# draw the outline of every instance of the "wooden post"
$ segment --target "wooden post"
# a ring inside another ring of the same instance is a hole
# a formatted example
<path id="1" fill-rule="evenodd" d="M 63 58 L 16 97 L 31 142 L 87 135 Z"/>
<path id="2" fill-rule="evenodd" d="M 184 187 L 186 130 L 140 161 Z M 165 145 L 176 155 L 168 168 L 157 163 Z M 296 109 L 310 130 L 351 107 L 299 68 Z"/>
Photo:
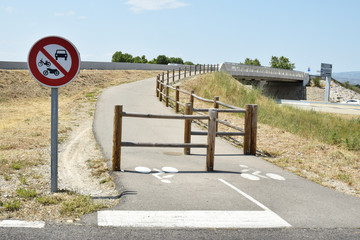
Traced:
<path id="1" fill-rule="evenodd" d="M 176 101 L 175 106 L 175 111 L 178 112 L 179 112 L 179 92 L 180 94 L 179 90 L 179 86 L 176 86 L 176 88 L 175 95 L 176 93 L 175 97 Z"/>
<path id="2" fill-rule="evenodd" d="M 189 76 L 191 76 L 191 65 L 189 65 Z"/>
<path id="3" fill-rule="evenodd" d="M 178 80 L 180 80 L 181 72 L 181 68 L 179 68 Z"/>
<path id="4" fill-rule="evenodd" d="M 207 64 L 207 73 L 209 73 L 209 64 Z"/>
<path id="5" fill-rule="evenodd" d="M 197 65 L 195 65 L 194 68 L 194 73 L 196 76 L 197 72 Z"/>
<path id="6" fill-rule="evenodd" d="M 211 63 L 210 68 L 210 72 L 213 72 L 213 65 Z"/>
<path id="7" fill-rule="evenodd" d="M 203 73 L 206 73 L 206 65 L 204 63 L 203 68 Z"/>
<path id="8" fill-rule="evenodd" d="M 213 171 L 214 169 L 214 164 L 215 148 L 216 128 L 216 111 L 215 111 L 212 109 L 210 109 L 209 112 L 210 119 L 209 120 L 208 129 L 207 142 L 208 146 L 207 151 L 206 170 L 209 171 Z"/>
<path id="9" fill-rule="evenodd" d="M 214 108 L 217 109 L 219 108 L 219 103 L 218 105 L 219 98 L 220 97 L 216 96 L 214 98 Z M 216 133 L 218 130 L 218 123 L 216 120 Z M 218 114 L 219 114 L 216 110 L 216 119 L 218 119 Z"/>
<path id="10" fill-rule="evenodd" d="M 163 95 L 162 96 L 163 91 L 164 77 L 164 71 L 162 74 L 162 79 L 160 85 L 159 102 L 160 101 L 162 101 Z"/>
<path id="11" fill-rule="evenodd" d="M 201 74 L 201 63 L 199 66 L 199 74 Z"/>
<path id="12" fill-rule="evenodd" d="M 175 69 L 173 69 L 172 76 L 172 82 L 175 82 Z"/>
<path id="13" fill-rule="evenodd" d="M 252 116 L 252 109 L 251 105 L 246 105 L 245 122 L 245 129 L 244 144 L 243 142 L 244 148 L 244 155 L 248 155 L 250 154 L 251 138 L 251 134 Z"/>
<path id="14" fill-rule="evenodd" d="M 184 78 L 186 78 L 186 67 L 184 67 Z"/>
<path id="15" fill-rule="evenodd" d="M 167 70 L 167 82 L 169 82 L 169 70 Z"/>
<path id="16" fill-rule="evenodd" d="M 112 170 L 115 171 L 120 171 L 121 169 L 121 148 L 122 128 L 122 116 L 123 106 L 121 105 L 116 105 L 114 111 L 114 122 L 113 141 L 113 146 L 112 165 Z"/>
<path id="17" fill-rule="evenodd" d="M 160 75 L 157 75 L 156 82 L 156 96 L 159 97 L 159 85 Z"/>
<path id="18" fill-rule="evenodd" d="M 252 113 L 251 120 L 252 118 L 251 127 L 251 137 L 250 154 L 252 155 L 256 155 L 257 139 L 257 114 L 258 106 L 256 105 L 251 105 L 252 107 Z"/>
<path id="19" fill-rule="evenodd" d="M 189 100 L 192 105 L 193 108 L 194 106 L 194 98 L 193 93 L 194 95 L 194 90 L 191 90 L 191 92 Z"/>
<path id="20" fill-rule="evenodd" d="M 191 124 L 192 120 L 185 120 L 184 133 L 184 143 L 191 143 Z M 192 107 L 193 107 L 191 103 L 186 103 L 185 108 L 185 115 L 192 115 Z M 186 148 L 188 147 L 184 148 L 184 154 L 186 155 L 190 155 L 190 148 Z"/>
<path id="21" fill-rule="evenodd" d="M 166 93 L 166 97 L 165 101 L 166 103 L 166 107 L 170 106 L 169 105 L 169 77 L 167 78 Z M 168 72 L 168 77 L 169 75 L 169 70 Z"/>
<path id="22" fill-rule="evenodd" d="M 217 72 L 219 72 L 219 64 L 217 64 Z"/>

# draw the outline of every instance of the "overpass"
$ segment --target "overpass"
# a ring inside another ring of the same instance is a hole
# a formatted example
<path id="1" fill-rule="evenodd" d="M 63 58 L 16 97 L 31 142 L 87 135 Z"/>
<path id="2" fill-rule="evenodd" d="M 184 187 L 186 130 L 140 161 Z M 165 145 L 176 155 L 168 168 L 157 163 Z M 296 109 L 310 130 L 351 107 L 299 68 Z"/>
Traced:
<path id="1" fill-rule="evenodd" d="M 296 71 L 281 69 L 260 66 L 246 65 L 242 64 L 225 62 L 226 63 L 221 64 L 220 69 L 221 72 L 225 72 L 231 75 L 235 78 L 244 83 L 253 85 L 258 87 L 267 95 L 277 98 L 281 99 L 302 100 L 306 98 L 306 86 L 309 82 L 309 74 L 300 71 Z"/>

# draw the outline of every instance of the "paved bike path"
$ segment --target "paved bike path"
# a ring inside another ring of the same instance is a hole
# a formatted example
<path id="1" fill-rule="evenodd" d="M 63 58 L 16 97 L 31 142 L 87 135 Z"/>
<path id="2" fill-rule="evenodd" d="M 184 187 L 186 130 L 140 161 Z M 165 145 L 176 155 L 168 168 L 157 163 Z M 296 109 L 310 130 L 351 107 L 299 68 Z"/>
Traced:
<path id="1" fill-rule="evenodd" d="M 123 195 L 120 204 L 111 210 L 99 211 L 96 217 L 99 225 L 107 226 L 158 227 L 234 227 L 307 227 L 311 228 L 360 227 L 358 219 L 360 215 L 360 199 L 339 193 L 299 177 L 269 163 L 258 157 L 243 155 L 241 150 L 217 138 L 216 144 L 214 172 L 205 172 L 205 149 L 192 149 L 192 155 L 183 155 L 183 149 L 165 148 L 122 148 L 122 172 L 115 172 L 117 187 Z M 123 105 L 125 112 L 133 112 L 159 114 L 175 114 L 172 110 L 159 102 L 155 95 L 155 78 L 108 88 L 100 95 L 95 112 L 94 129 L 96 138 L 103 151 L 104 157 L 110 161 L 112 153 L 113 119 L 114 105 Z M 123 125 L 123 141 L 142 142 L 179 143 L 183 142 L 184 120 L 168 120 L 124 118 Z M 192 142 L 206 143 L 206 137 L 192 137 Z"/>

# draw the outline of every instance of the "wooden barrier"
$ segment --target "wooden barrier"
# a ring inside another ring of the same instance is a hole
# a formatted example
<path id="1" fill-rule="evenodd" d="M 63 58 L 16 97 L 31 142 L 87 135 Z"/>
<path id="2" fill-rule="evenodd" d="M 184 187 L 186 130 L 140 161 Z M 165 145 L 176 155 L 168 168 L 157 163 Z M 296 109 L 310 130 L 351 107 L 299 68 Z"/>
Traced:
<path id="1" fill-rule="evenodd" d="M 196 115 L 160 115 L 152 114 L 130 113 L 123 112 L 123 106 L 116 105 L 114 112 L 114 122 L 113 143 L 112 171 L 121 171 L 121 147 L 163 147 L 180 148 L 184 148 L 184 154 L 186 149 L 195 148 L 209 148 L 214 149 L 215 141 L 209 139 L 207 144 L 193 144 L 186 141 L 184 136 L 184 143 L 142 143 L 140 142 L 136 143 L 132 142 L 122 142 L 122 118 L 125 117 L 148 118 L 167 119 L 180 119 L 185 120 L 185 125 L 188 125 L 187 129 L 184 134 L 190 136 L 190 133 L 186 133 L 191 131 L 191 120 L 196 119 L 201 119 L 205 120 L 210 118 L 208 116 Z M 206 164 L 206 169 L 212 169 L 208 171 L 212 171 L 213 167 L 208 168 L 208 161 L 214 163 L 214 154 L 207 157 Z M 212 136 L 216 135 L 216 132 L 208 133 L 208 135 Z M 190 103 L 187 105 L 190 112 L 192 108 Z M 212 116 L 216 113 L 212 113 L 211 117 Z M 214 131 L 214 129 L 209 129 L 209 130 Z"/>
<path id="2" fill-rule="evenodd" d="M 257 105 L 247 105 L 245 110 L 219 101 L 219 97 L 216 97 L 212 100 L 203 98 L 195 94 L 193 90 L 189 92 L 187 91 L 181 90 L 179 86 L 171 87 L 169 83 L 170 76 L 169 75 L 169 71 L 167 71 L 166 83 L 165 85 L 164 73 L 162 74 L 162 78 L 160 81 L 160 74 L 157 78 L 156 86 L 157 90 L 156 92 L 161 102 L 164 96 L 166 106 L 169 106 L 169 100 L 174 102 L 176 112 L 180 112 L 180 105 L 183 106 L 185 111 L 186 106 L 180 102 L 180 93 L 189 94 L 189 101 L 192 106 L 191 114 L 194 112 L 208 112 L 210 109 L 200 109 L 194 108 L 194 104 L 195 98 L 201 101 L 213 104 L 214 109 L 216 109 L 216 121 L 215 125 L 216 131 L 216 136 L 244 136 L 244 154 L 256 155 L 257 120 Z M 229 113 L 233 112 L 238 113 L 245 113 L 245 125 L 244 129 L 238 127 L 228 123 L 228 122 L 219 120 L 217 116 L 221 113 Z M 199 65 L 199 74 L 208 72 L 219 71 L 219 65 L 210 64 Z M 234 129 L 239 132 L 218 132 L 218 123 Z M 170 88 L 174 90 L 175 94 L 175 98 L 174 99 L 169 96 L 169 90 Z M 186 78 L 187 67 L 184 67 L 183 77 Z M 173 70 L 172 78 L 175 83 L 175 70 Z M 178 79 L 181 79 L 181 67 L 179 69 Z M 194 72 L 195 76 L 197 73 L 197 67 L 195 64 Z M 199 134 L 199 133 L 190 132 L 190 135 Z M 185 150 L 190 155 L 190 148 Z M 191 73 L 191 65 L 189 68 L 189 76 Z M 163 92 L 165 87 L 165 93 Z"/>

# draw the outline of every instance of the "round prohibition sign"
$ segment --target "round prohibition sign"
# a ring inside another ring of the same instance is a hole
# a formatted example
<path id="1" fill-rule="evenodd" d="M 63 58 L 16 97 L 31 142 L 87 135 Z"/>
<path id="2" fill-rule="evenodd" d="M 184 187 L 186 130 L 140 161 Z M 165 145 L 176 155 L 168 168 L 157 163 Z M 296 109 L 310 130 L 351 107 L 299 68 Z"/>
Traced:
<path id="1" fill-rule="evenodd" d="M 79 71 L 80 67 L 80 55 L 75 46 L 69 41 L 63 38 L 55 36 L 50 36 L 41 39 L 34 44 L 29 53 L 28 58 L 28 66 L 31 73 L 36 80 L 42 84 L 49 87 L 55 88 L 63 86 L 71 82 L 75 78 Z"/>

